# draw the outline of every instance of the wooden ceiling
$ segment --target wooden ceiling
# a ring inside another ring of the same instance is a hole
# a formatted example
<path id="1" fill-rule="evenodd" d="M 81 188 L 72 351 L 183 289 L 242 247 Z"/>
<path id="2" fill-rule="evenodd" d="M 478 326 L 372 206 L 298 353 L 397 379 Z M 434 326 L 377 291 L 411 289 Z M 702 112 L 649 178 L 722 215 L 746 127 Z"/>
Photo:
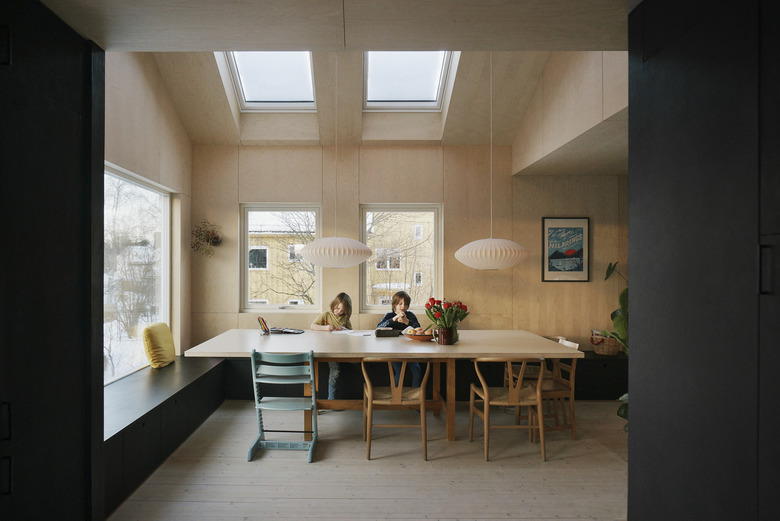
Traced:
<path id="1" fill-rule="evenodd" d="M 43 0 L 44 4 L 83 36 L 95 42 L 107 51 L 147 51 L 286 50 L 358 51 L 371 50 L 510 50 L 514 51 L 595 50 L 627 50 L 627 0 L 252 0 Z"/>
<path id="2" fill-rule="evenodd" d="M 448 144 L 484 144 L 490 141 L 490 54 L 493 58 L 493 144 L 510 145 L 551 51 L 627 50 L 628 0 L 286 0 L 42 0 L 50 9 L 84 37 L 109 52 L 153 52 L 159 68 L 193 143 L 234 144 L 330 144 L 334 138 L 335 72 L 338 66 L 338 143 Z M 362 112 L 362 50 L 440 50 L 462 51 L 449 105 L 441 114 L 386 114 Z M 231 105 L 216 50 L 312 50 L 317 114 L 238 115 Z"/>

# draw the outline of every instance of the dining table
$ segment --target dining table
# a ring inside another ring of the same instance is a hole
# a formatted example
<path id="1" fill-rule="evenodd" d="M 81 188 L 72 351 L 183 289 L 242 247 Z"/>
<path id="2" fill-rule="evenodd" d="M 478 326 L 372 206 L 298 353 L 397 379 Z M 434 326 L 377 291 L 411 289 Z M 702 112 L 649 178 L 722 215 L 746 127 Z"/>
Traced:
<path id="1" fill-rule="evenodd" d="M 278 353 L 296 353 L 313 351 L 316 362 L 359 362 L 363 359 L 395 357 L 409 359 L 425 359 L 433 362 L 433 395 L 430 408 L 436 413 L 441 410 L 445 411 L 447 440 L 455 440 L 455 391 L 456 361 L 480 358 L 494 358 L 498 360 L 509 358 L 565 359 L 584 357 L 583 352 L 525 330 L 459 330 L 458 341 L 452 345 L 440 345 L 435 340 L 425 341 L 414 340 L 402 335 L 395 337 L 376 336 L 374 330 L 349 330 L 328 332 L 305 330 L 301 333 L 264 334 L 261 329 L 231 329 L 185 351 L 184 356 L 190 357 L 246 358 L 251 356 L 252 351 Z M 361 409 L 362 400 L 328 400 L 317 398 L 317 407 L 323 409 Z M 442 382 L 440 366 L 445 366 L 445 376 Z M 311 417 L 305 422 L 310 425 Z"/>

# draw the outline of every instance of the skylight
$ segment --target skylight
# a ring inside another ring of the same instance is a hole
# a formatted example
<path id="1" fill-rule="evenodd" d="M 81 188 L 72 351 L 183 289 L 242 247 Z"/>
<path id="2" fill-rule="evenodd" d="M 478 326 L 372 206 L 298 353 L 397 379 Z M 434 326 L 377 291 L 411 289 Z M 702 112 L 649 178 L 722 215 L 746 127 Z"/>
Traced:
<path id="1" fill-rule="evenodd" d="M 364 110 L 405 111 L 434 111 L 441 110 L 441 104 L 449 69 L 450 51 L 384 52 L 364 52 Z"/>
<path id="2" fill-rule="evenodd" d="M 228 54 L 234 85 L 242 105 L 242 111 L 275 111 L 282 112 L 303 110 L 308 111 L 315 109 L 311 56 L 310 52 L 234 52 Z"/>

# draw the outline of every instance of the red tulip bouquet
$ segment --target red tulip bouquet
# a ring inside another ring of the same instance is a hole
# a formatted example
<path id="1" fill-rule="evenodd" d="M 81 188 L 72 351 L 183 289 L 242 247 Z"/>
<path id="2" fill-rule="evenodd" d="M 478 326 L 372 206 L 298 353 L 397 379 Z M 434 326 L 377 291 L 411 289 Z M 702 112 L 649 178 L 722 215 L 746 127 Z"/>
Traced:
<path id="1" fill-rule="evenodd" d="M 458 323 L 466 318 L 469 314 L 467 306 L 459 301 L 451 302 L 444 300 L 436 300 L 431 297 L 425 305 L 426 313 L 428 317 L 435 326 L 446 328 L 456 328 Z"/>

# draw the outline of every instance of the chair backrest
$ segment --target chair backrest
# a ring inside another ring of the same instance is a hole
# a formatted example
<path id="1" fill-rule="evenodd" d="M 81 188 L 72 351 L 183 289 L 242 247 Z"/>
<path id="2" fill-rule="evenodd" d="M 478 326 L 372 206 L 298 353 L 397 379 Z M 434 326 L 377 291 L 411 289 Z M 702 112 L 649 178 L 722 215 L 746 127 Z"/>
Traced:
<path id="1" fill-rule="evenodd" d="M 553 364 L 553 379 L 569 386 L 573 386 L 575 377 L 577 358 L 573 358 L 571 359 L 557 359 Z M 580 344 L 563 339 L 559 339 L 559 344 L 575 349 L 579 349 L 579 345 Z"/>
<path id="2" fill-rule="evenodd" d="M 419 387 L 424 391 L 420 395 L 423 400 L 425 397 L 425 391 L 430 371 L 430 361 L 426 359 L 415 359 L 413 360 L 401 358 L 365 358 L 361 360 L 361 368 L 369 396 L 373 395 L 373 390 L 374 386 L 371 380 L 366 364 L 379 363 L 385 363 L 387 367 L 390 385 L 392 404 L 402 404 L 420 401 L 415 399 L 410 402 L 408 399 L 408 392 L 405 400 L 404 385 L 404 377 L 408 363 L 417 362 L 421 364 L 425 364 L 425 370 Z M 395 383 L 395 377 L 392 363 L 401 363 L 401 367 L 398 378 L 398 384 Z"/>
<path id="3" fill-rule="evenodd" d="M 558 343 L 574 349 L 579 349 L 579 344 L 574 342 L 569 341 L 562 338 L 558 340 Z"/>
<path id="4" fill-rule="evenodd" d="M 256 383 L 275 384 L 311 384 L 314 380 L 314 373 L 313 352 L 303 353 L 290 353 L 286 354 L 258 352 L 253 350 L 251 356 L 252 373 Z"/>
<path id="5" fill-rule="evenodd" d="M 478 358 L 473 360 L 476 374 L 485 392 L 490 388 L 480 368 L 480 364 L 487 363 L 494 363 L 499 362 L 505 364 L 506 374 L 517 375 L 516 378 L 509 378 L 507 382 L 508 390 L 507 402 L 517 402 L 521 401 L 521 396 L 526 396 L 531 385 L 527 379 L 524 383 L 523 379 L 529 367 L 535 366 L 539 369 L 533 373 L 537 381 L 537 393 L 541 393 L 541 384 L 543 377 L 543 370 L 544 360 L 539 358 Z"/>

